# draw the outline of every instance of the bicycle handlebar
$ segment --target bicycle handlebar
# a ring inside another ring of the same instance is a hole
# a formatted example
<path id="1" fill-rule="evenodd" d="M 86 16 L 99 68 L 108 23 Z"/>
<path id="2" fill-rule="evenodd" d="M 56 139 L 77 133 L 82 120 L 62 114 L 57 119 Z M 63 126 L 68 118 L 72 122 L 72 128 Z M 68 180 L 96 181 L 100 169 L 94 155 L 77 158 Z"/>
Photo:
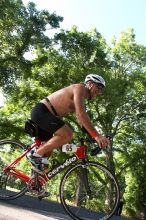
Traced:
<path id="1" fill-rule="evenodd" d="M 91 150 L 91 151 L 90 155 L 93 156 L 97 155 L 102 149 L 98 146 L 99 147 L 94 148 L 96 149 Z"/>
<path id="2" fill-rule="evenodd" d="M 91 150 L 90 155 L 93 156 L 97 155 L 102 149 L 102 147 L 101 149 L 98 145 L 97 147 Z M 83 139 L 87 142 L 92 143 L 96 143 L 97 145 L 97 143 L 94 139 L 90 137 L 91 138 Z M 112 136 L 107 135 L 106 136 L 110 141 L 111 137 Z M 106 146 L 106 148 L 107 148 L 107 147 Z"/>

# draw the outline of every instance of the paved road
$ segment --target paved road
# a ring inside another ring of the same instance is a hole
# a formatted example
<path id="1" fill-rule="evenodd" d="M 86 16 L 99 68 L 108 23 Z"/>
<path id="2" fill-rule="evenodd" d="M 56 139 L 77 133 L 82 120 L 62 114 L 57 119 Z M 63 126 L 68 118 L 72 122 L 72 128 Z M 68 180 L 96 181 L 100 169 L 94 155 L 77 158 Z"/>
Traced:
<path id="1" fill-rule="evenodd" d="M 54 213 L 41 213 L 33 212 L 35 211 L 30 209 L 30 210 L 18 207 L 18 206 L 10 204 L 1 204 L 1 201 L 0 204 L 0 220 L 31 220 L 57 220 L 61 219 L 63 220 L 65 219 L 62 214 L 62 218 L 59 218 L 55 217 Z"/>
<path id="2" fill-rule="evenodd" d="M 62 207 L 59 203 L 54 202 L 50 202 L 43 200 L 44 201 L 40 201 L 36 198 L 25 196 L 15 200 L 7 201 L 0 201 L 0 220 L 46 220 L 70 220 L 72 219 L 68 216 L 67 216 Z"/>
<path id="3" fill-rule="evenodd" d="M 50 202 L 46 200 L 39 201 L 37 198 L 27 196 L 23 196 L 15 200 L 7 201 L 0 201 L 0 220 L 47 220 L 70 220 L 72 219 L 68 216 L 66 214 L 62 207 L 59 203 L 55 202 Z M 112 220 L 127 220 L 126 218 L 118 217 L 119 216 L 115 216 L 110 219 Z"/>

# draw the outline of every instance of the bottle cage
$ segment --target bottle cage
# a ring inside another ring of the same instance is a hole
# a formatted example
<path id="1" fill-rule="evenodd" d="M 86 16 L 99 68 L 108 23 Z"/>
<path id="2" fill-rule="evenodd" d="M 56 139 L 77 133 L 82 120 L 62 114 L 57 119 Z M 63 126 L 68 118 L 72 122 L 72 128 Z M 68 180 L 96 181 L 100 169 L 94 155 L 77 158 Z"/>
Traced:
<path id="1" fill-rule="evenodd" d="M 37 137 L 38 135 L 38 127 L 31 119 L 27 119 L 25 123 L 25 129 L 24 127 L 25 132 L 31 136 L 32 137 Z"/>

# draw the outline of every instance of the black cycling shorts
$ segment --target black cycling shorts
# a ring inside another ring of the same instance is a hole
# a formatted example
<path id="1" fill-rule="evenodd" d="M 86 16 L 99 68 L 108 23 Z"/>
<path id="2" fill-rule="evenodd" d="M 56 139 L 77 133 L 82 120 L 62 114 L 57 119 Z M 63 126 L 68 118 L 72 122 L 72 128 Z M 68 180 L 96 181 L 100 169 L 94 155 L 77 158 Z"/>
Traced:
<path id="1" fill-rule="evenodd" d="M 37 103 L 35 107 L 32 109 L 31 114 L 31 119 L 37 126 L 38 124 L 38 138 L 43 141 L 49 140 L 58 129 L 65 125 L 65 121 L 64 123 L 59 117 L 57 117 L 50 112 L 46 106 L 42 103 Z"/>

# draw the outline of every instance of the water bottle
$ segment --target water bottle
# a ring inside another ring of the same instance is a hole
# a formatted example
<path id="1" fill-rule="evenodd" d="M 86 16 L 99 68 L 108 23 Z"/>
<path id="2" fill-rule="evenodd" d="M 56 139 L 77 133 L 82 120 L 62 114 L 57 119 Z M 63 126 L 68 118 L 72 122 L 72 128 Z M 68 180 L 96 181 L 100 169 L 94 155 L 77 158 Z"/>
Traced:
<path id="1" fill-rule="evenodd" d="M 73 144 L 71 144 L 67 143 L 69 144 L 64 144 L 62 147 L 62 152 L 77 152 L 77 145 Z"/>

